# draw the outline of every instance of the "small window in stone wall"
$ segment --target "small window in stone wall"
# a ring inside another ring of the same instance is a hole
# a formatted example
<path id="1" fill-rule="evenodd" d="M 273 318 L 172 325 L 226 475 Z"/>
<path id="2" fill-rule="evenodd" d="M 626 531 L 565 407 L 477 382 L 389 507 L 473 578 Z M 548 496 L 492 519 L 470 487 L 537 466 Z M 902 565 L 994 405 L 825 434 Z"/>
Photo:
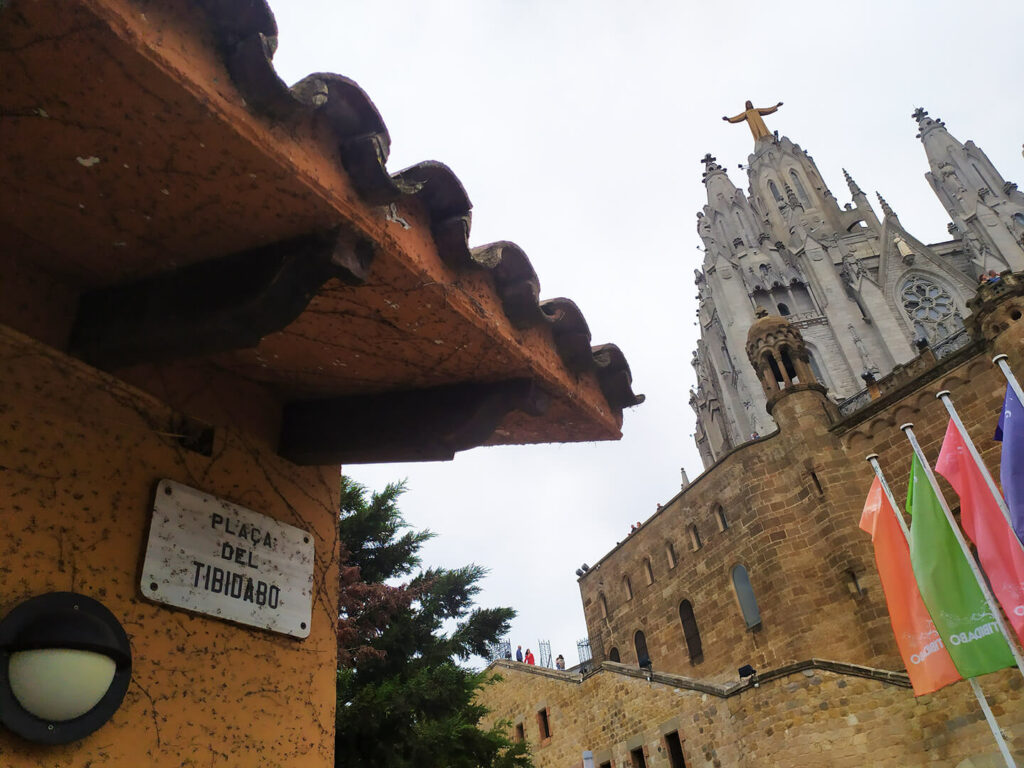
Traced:
<path id="1" fill-rule="evenodd" d="M 692 664 L 698 664 L 703 661 L 701 637 L 690 601 L 684 599 L 679 606 L 679 614 L 689 658 Z"/>
<path id="2" fill-rule="evenodd" d="M 550 717 L 548 707 L 537 711 L 537 722 L 541 741 L 551 738 Z"/>
<path id="3" fill-rule="evenodd" d="M 696 524 L 692 524 L 688 526 L 688 532 L 690 539 L 691 549 L 695 551 L 699 550 L 702 546 L 701 538 L 698 530 Z"/>
<path id="4" fill-rule="evenodd" d="M 600 764 L 599 768 L 613 768 L 613 764 L 611 761 L 607 761 Z"/>
<path id="5" fill-rule="evenodd" d="M 514 734 L 514 741 L 521 742 L 525 740 L 525 731 L 523 722 L 519 722 L 515 725 Z"/>
<path id="6" fill-rule="evenodd" d="M 732 577 L 735 593 L 741 609 L 742 614 L 748 629 L 753 629 L 761 626 L 761 618 L 757 602 L 747 570 L 742 564 L 737 564 L 732 570 Z"/>
<path id="7" fill-rule="evenodd" d="M 728 521 L 721 505 L 716 505 L 715 512 L 715 518 L 719 531 L 722 532 L 726 531 L 729 527 Z"/>
<path id="8" fill-rule="evenodd" d="M 601 614 L 601 619 L 608 619 L 608 607 L 606 598 L 604 593 L 599 593 L 599 602 Z"/>
<path id="9" fill-rule="evenodd" d="M 651 562 L 649 558 L 644 558 L 643 564 L 645 577 L 647 585 L 651 585 L 654 581 L 654 577 Z"/>
<path id="10" fill-rule="evenodd" d="M 665 747 L 668 754 L 669 763 L 672 768 L 686 768 L 686 764 L 682 748 L 681 740 L 678 731 L 673 731 L 664 736 Z"/>
<path id="11" fill-rule="evenodd" d="M 619 651 L 616 647 L 612 647 L 609 653 L 609 660 L 616 663 L 620 663 L 620 655 Z"/>
<path id="12" fill-rule="evenodd" d="M 623 576 L 622 582 L 623 586 L 623 590 L 627 601 L 632 600 L 633 596 L 631 582 L 628 576 Z"/>
<path id="13" fill-rule="evenodd" d="M 652 664 L 646 641 L 645 633 L 641 630 L 637 630 L 634 637 L 634 644 L 637 657 L 638 666 L 646 668 L 650 668 Z"/>
<path id="14" fill-rule="evenodd" d="M 631 750 L 630 755 L 632 768 L 647 768 L 647 764 L 643 747 L 640 747 L 635 749 Z"/>
<path id="15" fill-rule="evenodd" d="M 669 569 L 674 569 L 678 562 L 674 544 L 670 541 L 665 542 L 666 555 Z"/>
<path id="16" fill-rule="evenodd" d="M 866 594 L 866 590 L 861 583 L 860 577 L 856 571 L 852 570 L 848 570 L 846 573 L 848 578 L 847 585 L 851 595 L 856 598 L 860 598 Z"/>

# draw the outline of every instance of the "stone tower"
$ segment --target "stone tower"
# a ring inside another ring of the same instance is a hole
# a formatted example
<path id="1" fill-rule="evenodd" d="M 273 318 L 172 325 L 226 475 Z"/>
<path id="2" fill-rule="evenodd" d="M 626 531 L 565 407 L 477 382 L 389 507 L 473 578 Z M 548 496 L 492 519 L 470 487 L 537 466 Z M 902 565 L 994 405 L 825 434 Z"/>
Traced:
<path id="1" fill-rule="evenodd" d="M 919 135 L 931 167 L 926 177 L 952 219 L 951 232 L 962 238 L 975 275 L 992 270 L 999 272 L 1010 269 L 1016 272 L 1024 268 L 1024 197 L 1015 183 L 1004 180 L 983 151 L 970 140 L 963 144 L 948 132 L 943 121 L 930 117 L 925 109 L 919 108 L 912 114 L 919 127 Z"/>
<path id="2" fill-rule="evenodd" d="M 698 379 L 689 401 L 697 416 L 695 439 L 706 468 L 738 445 L 775 430 L 763 389 L 744 359 L 747 333 L 759 307 L 783 317 L 803 335 L 809 368 L 835 404 L 859 395 L 866 380 L 876 379 L 913 359 L 921 347 L 940 344 L 963 334 L 963 320 L 981 272 L 1024 268 L 1024 196 L 1001 177 L 981 151 L 970 142 L 963 146 L 922 110 L 915 113 L 932 169 L 928 177 L 953 220 L 950 231 L 963 237 L 929 246 L 909 233 L 880 194 L 881 219 L 851 175 L 843 170 L 852 201 L 841 206 L 821 175 L 812 157 L 787 137 L 769 134 L 757 137 L 747 163 L 748 191 L 739 190 L 710 153 L 703 158 L 707 203 L 699 214 L 697 228 L 705 253 L 702 269 L 696 271 L 701 336 L 692 360 Z"/>
<path id="3" fill-rule="evenodd" d="M 818 381 L 809 364 L 809 356 L 803 339 L 799 331 L 782 316 L 771 316 L 762 308 L 758 308 L 758 318 L 751 326 L 748 332 L 746 348 L 747 357 L 760 381 L 766 400 L 766 409 L 770 414 L 774 409 L 775 405 L 783 395 L 802 389 L 816 389 L 824 394 L 825 390 Z"/>

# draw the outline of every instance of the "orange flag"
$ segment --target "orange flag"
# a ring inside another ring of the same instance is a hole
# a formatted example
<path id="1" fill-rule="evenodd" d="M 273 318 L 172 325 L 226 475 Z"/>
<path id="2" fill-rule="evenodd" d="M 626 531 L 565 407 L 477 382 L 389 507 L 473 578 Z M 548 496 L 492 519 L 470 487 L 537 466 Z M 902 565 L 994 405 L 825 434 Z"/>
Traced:
<path id="1" fill-rule="evenodd" d="M 960 511 L 963 530 L 977 547 L 978 557 L 992 590 L 1002 607 L 1018 638 L 1024 643 L 1024 554 L 1013 530 L 1007 522 L 973 458 L 972 459 L 960 433 L 951 419 L 934 469 L 946 478 L 959 496 L 961 505 Z"/>
<path id="2" fill-rule="evenodd" d="M 912 569 L 908 544 L 896 518 L 896 514 L 883 491 L 880 480 L 876 477 L 867 496 L 860 524 L 861 529 L 871 534 L 878 569 L 897 644 L 912 684 L 915 696 L 925 695 L 961 679 L 943 643 L 921 598 Z"/>

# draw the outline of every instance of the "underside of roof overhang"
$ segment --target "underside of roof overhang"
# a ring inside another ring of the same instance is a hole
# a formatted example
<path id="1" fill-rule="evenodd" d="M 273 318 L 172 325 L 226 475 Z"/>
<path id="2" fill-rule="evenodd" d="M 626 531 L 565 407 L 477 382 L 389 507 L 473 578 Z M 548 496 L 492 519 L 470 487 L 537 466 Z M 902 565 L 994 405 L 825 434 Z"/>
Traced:
<path id="1" fill-rule="evenodd" d="M 281 453 L 296 462 L 313 463 L 442 459 L 473 445 L 617 439 L 624 408 L 639 403 L 625 358 L 615 345 L 591 346 L 590 331 L 577 306 L 567 299 L 540 301 L 540 283 L 526 255 L 510 241 L 470 247 L 470 202 L 464 188 L 447 166 L 429 161 L 392 175 L 386 165 L 390 137 L 374 105 L 356 84 L 340 75 L 317 74 L 288 89 L 272 68 L 277 29 L 269 9 L 259 0 L 149 3 L 139 0 L 13 0 L 0 6 L 0 200 L 0 271 L 33 279 L 7 280 L 0 320 L 23 329 L 32 313 L 12 295 L 45 277 L 69 288 L 45 311 L 68 320 L 57 336 L 69 352 L 98 367 L 122 373 L 201 361 L 221 372 L 266 386 L 281 409 Z"/>

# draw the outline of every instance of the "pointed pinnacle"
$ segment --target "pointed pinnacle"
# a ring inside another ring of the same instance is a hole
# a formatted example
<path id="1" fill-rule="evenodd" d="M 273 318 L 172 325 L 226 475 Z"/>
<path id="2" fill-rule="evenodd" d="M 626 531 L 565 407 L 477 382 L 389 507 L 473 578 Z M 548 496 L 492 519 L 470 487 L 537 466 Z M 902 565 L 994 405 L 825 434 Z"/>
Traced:
<path id="1" fill-rule="evenodd" d="M 784 183 L 784 188 L 787 200 L 791 207 L 803 207 L 790 185 L 788 183 Z"/>
<path id="2" fill-rule="evenodd" d="M 881 194 L 876 191 L 876 194 L 885 217 L 899 218 L 898 217 Z"/>
<path id="3" fill-rule="evenodd" d="M 863 191 L 859 187 L 855 181 L 845 168 L 842 170 L 852 196 L 863 195 Z"/>
<path id="4" fill-rule="evenodd" d="M 707 152 L 700 162 L 704 164 L 704 170 L 702 174 L 702 181 L 706 182 L 710 174 L 714 171 L 721 170 L 721 166 L 717 163 L 716 158 Z"/>

